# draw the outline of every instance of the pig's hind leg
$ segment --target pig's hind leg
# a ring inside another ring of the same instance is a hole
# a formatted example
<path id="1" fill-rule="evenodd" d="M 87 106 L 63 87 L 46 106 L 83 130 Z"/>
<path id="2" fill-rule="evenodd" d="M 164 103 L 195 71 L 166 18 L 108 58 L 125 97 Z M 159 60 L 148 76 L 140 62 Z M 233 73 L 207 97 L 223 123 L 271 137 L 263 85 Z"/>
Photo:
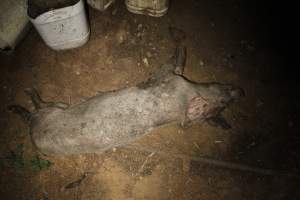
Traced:
<path id="1" fill-rule="evenodd" d="M 8 108 L 9 111 L 12 112 L 13 112 L 21 116 L 21 117 L 26 124 L 29 124 L 31 120 L 32 113 L 30 112 L 25 108 L 19 105 L 9 105 Z"/>
<path id="2" fill-rule="evenodd" d="M 44 102 L 40 97 L 37 91 L 33 88 L 27 88 L 24 90 L 25 94 L 26 94 L 30 97 L 35 109 L 38 110 L 42 108 L 44 108 L 48 106 L 48 103 Z"/>
<path id="3" fill-rule="evenodd" d="M 29 125 L 31 121 L 32 113 L 28 110 L 22 106 L 18 105 L 10 105 L 7 107 L 8 111 L 15 113 L 21 116 L 22 120 L 27 124 Z M 43 103 L 38 94 L 34 89 L 27 89 L 26 88 L 25 93 L 30 96 L 34 106 L 36 110 L 40 109 L 42 107 L 42 103 Z"/>
<path id="4" fill-rule="evenodd" d="M 30 97 L 33 104 L 36 110 L 42 109 L 48 107 L 58 107 L 64 109 L 68 107 L 68 105 L 63 103 L 57 102 L 47 102 L 43 101 L 37 91 L 33 88 L 28 88 L 24 90 L 25 94 L 26 94 Z"/>
<path id="5" fill-rule="evenodd" d="M 46 102 L 41 99 L 37 91 L 33 88 L 28 88 L 24 90 L 25 94 L 26 94 L 30 97 L 36 111 L 37 111 L 44 108 L 51 107 L 57 107 L 63 109 L 67 108 L 68 106 L 68 105 L 63 103 L 57 102 Z M 21 116 L 21 117 L 25 123 L 30 124 L 32 113 L 22 106 L 18 105 L 10 105 L 6 108 L 9 109 L 7 110 L 13 112 Z"/>

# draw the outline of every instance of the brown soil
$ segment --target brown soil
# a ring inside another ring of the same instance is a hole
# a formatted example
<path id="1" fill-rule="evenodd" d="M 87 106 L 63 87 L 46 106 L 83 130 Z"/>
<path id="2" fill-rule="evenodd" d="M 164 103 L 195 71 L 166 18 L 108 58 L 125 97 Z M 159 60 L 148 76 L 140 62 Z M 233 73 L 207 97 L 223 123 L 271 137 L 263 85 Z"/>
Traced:
<path id="1" fill-rule="evenodd" d="M 242 3 L 238 1 L 190 1 L 173 1 L 168 14 L 161 18 L 130 14 L 119 1 L 116 15 L 111 12 L 116 8 L 111 8 L 103 13 L 90 9 L 89 14 L 91 29 L 91 38 L 87 44 L 77 49 L 56 52 L 48 48 L 33 28 L 12 55 L 0 55 L 1 73 L 0 85 L 1 101 L 1 113 L 0 117 L 1 141 L 0 152 L 1 162 L 0 199 L 79 199 L 124 200 L 143 199 L 147 200 L 174 199 L 230 199 L 235 200 L 248 199 L 299 199 L 300 195 L 296 189 L 299 184 L 299 152 L 296 147 L 299 143 L 295 113 L 294 100 L 289 98 L 291 88 L 276 80 L 276 72 L 273 68 L 277 61 L 270 48 L 255 31 L 255 19 L 244 12 Z M 133 144 L 110 150 L 102 154 L 91 154 L 63 157 L 50 157 L 39 155 L 45 159 L 50 160 L 53 164 L 49 169 L 36 172 L 27 167 L 15 170 L 5 158 L 20 144 L 24 144 L 24 159 L 29 159 L 37 153 L 31 143 L 27 127 L 18 116 L 6 111 L 6 106 L 15 102 L 31 109 L 32 104 L 22 90 L 28 87 L 35 87 L 46 101 L 57 101 L 75 104 L 99 93 L 134 85 L 146 79 L 162 65 L 170 60 L 174 52 L 175 45 L 169 33 L 169 26 L 180 28 L 186 33 L 187 61 L 184 75 L 193 81 L 202 82 L 214 81 L 234 84 L 245 89 L 246 97 L 239 102 L 227 108 L 223 114 L 232 127 L 229 131 L 204 123 L 185 128 L 172 124 L 159 128 Z M 212 163 L 208 164 L 197 158 L 208 158 L 213 160 L 247 164 L 259 168 L 275 170 L 272 175 L 268 175 L 245 171 Z M 68 184 L 79 179 L 85 172 L 90 172 L 77 187 L 69 189 L 63 188 Z M 144 63 L 145 57 L 149 64 Z"/>

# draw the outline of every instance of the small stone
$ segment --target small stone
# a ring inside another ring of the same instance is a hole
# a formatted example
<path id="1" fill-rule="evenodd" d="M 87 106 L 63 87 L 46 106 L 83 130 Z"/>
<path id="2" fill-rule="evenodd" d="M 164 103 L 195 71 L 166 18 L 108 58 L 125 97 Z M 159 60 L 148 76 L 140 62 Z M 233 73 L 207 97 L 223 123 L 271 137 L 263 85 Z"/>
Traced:
<path id="1" fill-rule="evenodd" d="M 80 71 L 76 71 L 76 73 L 75 71 L 76 75 L 80 75 Z"/>
<path id="2" fill-rule="evenodd" d="M 148 68 L 149 64 L 148 59 L 147 58 L 143 58 L 143 60 L 142 60 L 146 67 L 147 66 Z"/>
<path id="3" fill-rule="evenodd" d="M 222 143 L 225 141 L 219 140 L 215 140 L 214 142 L 215 144 Z"/>
<path id="4" fill-rule="evenodd" d="M 138 24 L 138 28 L 137 26 L 138 29 L 142 29 L 143 25 L 142 24 Z"/>
<path id="5" fill-rule="evenodd" d="M 64 192 L 65 190 L 64 186 L 63 188 L 62 186 L 60 189 L 61 192 Z"/>
<path id="6" fill-rule="evenodd" d="M 120 32 L 118 38 L 118 43 L 120 44 L 124 43 L 124 42 L 126 39 L 126 33 L 124 32 Z"/>
<path id="7" fill-rule="evenodd" d="M 222 59 L 224 63 L 226 63 L 230 60 L 226 59 L 228 58 L 224 58 Z"/>
<path id="8" fill-rule="evenodd" d="M 182 168 L 183 172 L 188 173 L 190 169 L 190 160 L 188 159 L 183 159 L 182 162 Z"/>
<path id="9" fill-rule="evenodd" d="M 168 97 L 170 96 L 166 93 L 162 93 L 162 97 Z"/>
<path id="10" fill-rule="evenodd" d="M 113 64 L 113 61 L 111 57 L 110 56 L 107 60 L 106 58 L 106 64 L 109 65 Z"/>
<path id="11" fill-rule="evenodd" d="M 151 52 L 147 51 L 149 52 L 146 52 L 146 56 L 149 58 L 153 57 L 152 56 Z"/>
<path id="12" fill-rule="evenodd" d="M 115 152 L 118 150 L 115 148 L 112 149 L 114 153 Z"/>
<path id="13" fill-rule="evenodd" d="M 135 45 L 136 44 L 136 40 L 134 38 L 130 40 L 131 44 Z"/>
<path id="14" fill-rule="evenodd" d="M 256 103 L 256 107 L 260 107 L 264 105 L 264 102 L 259 99 L 258 99 Z"/>
<path id="15" fill-rule="evenodd" d="M 204 62 L 201 60 L 199 63 L 202 68 L 204 66 Z"/>

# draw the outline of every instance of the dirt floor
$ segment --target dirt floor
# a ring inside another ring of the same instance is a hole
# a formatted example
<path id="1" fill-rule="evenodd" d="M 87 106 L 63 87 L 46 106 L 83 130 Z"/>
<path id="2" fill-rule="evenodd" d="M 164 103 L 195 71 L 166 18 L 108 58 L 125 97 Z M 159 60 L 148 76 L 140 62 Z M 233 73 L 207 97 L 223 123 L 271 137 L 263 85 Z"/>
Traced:
<path id="1" fill-rule="evenodd" d="M 290 95 L 292 88 L 280 79 L 281 70 L 275 67 L 279 62 L 264 34 L 259 34 L 256 15 L 251 10 L 246 10 L 244 1 L 232 0 L 228 1 L 190 0 L 186 1 L 173 1 L 167 16 L 156 18 L 129 13 L 121 2 L 103 13 L 89 8 L 91 36 L 87 44 L 77 49 L 56 52 L 47 47 L 33 28 L 13 53 L 0 55 L 1 74 L 0 83 L 1 104 L 0 125 L 1 130 L 0 143 L 0 174 L 0 199 L 58 200 L 62 199 L 103 200 L 127 200 L 199 199 L 203 200 L 228 199 L 234 200 L 271 199 L 300 199 L 299 186 L 300 182 L 299 173 L 299 128 L 296 121 L 297 99 Z M 33 106 L 23 91 L 26 87 L 35 87 L 46 101 L 63 102 L 74 105 L 98 93 L 135 85 L 146 79 L 162 65 L 170 60 L 174 52 L 175 45 L 169 31 L 170 25 L 183 30 L 187 36 L 184 42 L 187 48 L 187 61 L 184 74 L 188 79 L 198 82 L 220 82 L 233 84 L 244 88 L 246 95 L 242 100 L 226 109 L 223 114 L 232 127 L 229 131 L 204 123 L 185 128 L 172 124 L 159 128 L 132 144 L 112 149 L 104 153 L 61 157 L 42 156 L 32 146 L 27 127 L 17 115 L 6 111 L 7 104 L 18 103 L 32 110 Z"/>

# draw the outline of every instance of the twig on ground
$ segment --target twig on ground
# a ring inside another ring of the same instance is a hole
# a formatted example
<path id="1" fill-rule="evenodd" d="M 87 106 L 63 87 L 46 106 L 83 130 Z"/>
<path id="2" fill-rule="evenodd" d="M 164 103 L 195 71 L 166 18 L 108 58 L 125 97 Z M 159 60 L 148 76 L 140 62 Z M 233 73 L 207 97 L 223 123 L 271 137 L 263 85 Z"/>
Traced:
<path id="1" fill-rule="evenodd" d="M 142 173 L 144 167 L 150 158 L 155 155 L 155 152 L 151 152 L 146 158 L 142 165 L 141 166 L 138 171 L 139 174 Z"/>
<path id="2" fill-rule="evenodd" d="M 188 159 L 196 161 L 205 164 L 227 169 L 236 170 L 255 173 L 261 175 L 274 175 L 276 172 L 273 170 L 256 167 L 250 166 L 243 164 L 235 163 L 227 161 L 223 161 L 211 158 L 203 157 L 191 156 L 183 154 L 175 153 L 171 153 L 159 150 L 157 150 L 149 148 L 136 145 L 126 145 L 128 146 L 123 146 L 124 148 L 138 150 L 150 153 L 150 154 L 146 159 L 140 169 L 139 172 L 142 170 L 148 159 L 154 155 L 154 154 L 158 154 L 163 156 L 179 158 L 184 159 Z"/>

